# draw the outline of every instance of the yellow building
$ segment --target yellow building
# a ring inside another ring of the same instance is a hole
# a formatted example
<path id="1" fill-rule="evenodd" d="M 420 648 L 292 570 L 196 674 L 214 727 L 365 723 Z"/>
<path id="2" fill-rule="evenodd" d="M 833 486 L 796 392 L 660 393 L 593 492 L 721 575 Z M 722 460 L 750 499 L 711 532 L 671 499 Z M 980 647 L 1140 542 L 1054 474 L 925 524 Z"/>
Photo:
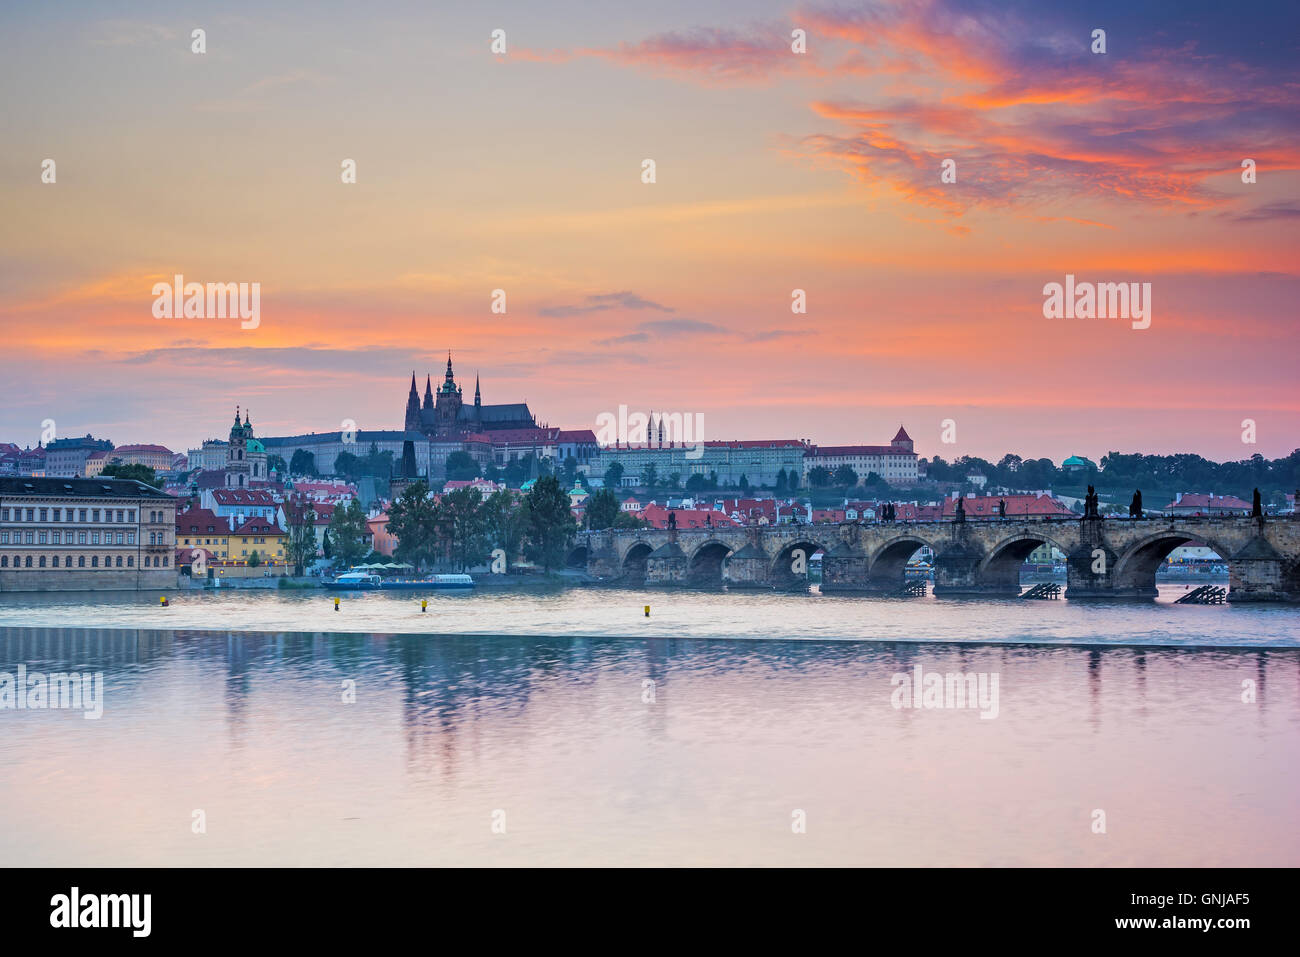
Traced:
<path id="1" fill-rule="evenodd" d="M 242 525 L 232 531 L 229 519 L 217 515 L 209 509 L 192 508 L 176 516 L 177 565 L 190 565 L 198 549 L 205 551 L 204 561 L 217 577 L 261 577 L 269 574 L 273 576 L 288 574 L 290 568 L 285 561 L 285 547 L 286 533 L 271 520 L 257 516 L 250 518 Z M 258 556 L 256 565 L 249 565 L 254 553 Z"/>

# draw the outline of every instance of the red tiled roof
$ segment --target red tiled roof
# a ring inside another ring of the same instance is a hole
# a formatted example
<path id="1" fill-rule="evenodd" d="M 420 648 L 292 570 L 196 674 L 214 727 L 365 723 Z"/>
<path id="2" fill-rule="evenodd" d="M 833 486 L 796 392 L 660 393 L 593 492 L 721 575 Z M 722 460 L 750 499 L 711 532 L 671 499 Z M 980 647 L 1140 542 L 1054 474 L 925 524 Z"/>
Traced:
<path id="1" fill-rule="evenodd" d="M 692 528 L 719 527 L 737 527 L 739 524 L 720 512 L 704 509 L 668 509 L 653 503 L 645 506 L 640 512 L 638 516 L 653 527 L 663 529 L 669 527 L 668 517 L 670 513 L 676 515 L 676 527 L 680 529 Z"/>
<path id="2" fill-rule="evenodd" d="M 228 489 L 222 488 L 213 490 L 214 500 L 220 505 L 238 505 L 271 506 L 276 504 L 270 493 L 263 490 L 241 489 Z"/>
<path id="3" fill-rule="evenodd" d="M 230 533 L 236 535 L 274 535 L 281 534 L 279 527 L 268 520 L 260 517 L 255 517 L 250 519 Z"/>
<path id="4" fill-rule="evenodd" d="M 204 534 L 210 531 L 225 534 L 229 533 L 229 523 L 227 519 L 217 515 L 209 509 L 196 507 L 183 512 L 177 512 L 175 523 L 177 535 L 198 534 Z"/>
<path id="5" fill-rule="evenodd" d="M 998 517 L 998 505 L 1000 500 L 1006 499 L 1008 517 L 1017 516 L 1054 516 L 1066 518 L 1077 518 L 1078 514 L 1072 511 L 1058 500 L 1048 495 L 1018 494 L 968 497 L 964 499 L 964 509 L 968 519 Z M 949 498 L 943 503 L 943 516 L 946 518 L 956 516 L 956 500 Z"/>
<path id="6" fill-rule="evenodd" d="M 564 443 L 571 443 L 578 444 L 587 443 L 594 444 L 596 441 L 595 433 L 591 430 L 559 430 L 557 437 L 557 441 Z"/>
<path id="7" fill-rule="evenodd" d="M 556 443 L 560 430 L 554 426 L 550 428 L 497 430 L 490 433 L 489 438 L 493 445 L 509 444 L 513 445 L 530 444 L 546 445 Z"/>
<path id="8" fill-rule="evenodd" d="M 171 450 L 160 445 L 148 444 L 133 444 L 118 446 L 114 451 L 118 453 L 125 452 L 144 452 L 172 454 Z"/>
<path id="9" fill-rule="evenodd" d="M 1180 508 L 1238 510 L 1248 510 L 1252 509 L 1252 504 L 1234 496 L 1216 496 L 1212 494 L 1194 493 L 1184 493 L 1180 498 L 1167 504 L 1164 509 Z"/>
<path id="10" fill-rule="evenodd" d="M 911 441 L 910 437 L 903 427 L 900 424 L 900 428 L 892 440 L 893 442 L 904 441 Z"/>

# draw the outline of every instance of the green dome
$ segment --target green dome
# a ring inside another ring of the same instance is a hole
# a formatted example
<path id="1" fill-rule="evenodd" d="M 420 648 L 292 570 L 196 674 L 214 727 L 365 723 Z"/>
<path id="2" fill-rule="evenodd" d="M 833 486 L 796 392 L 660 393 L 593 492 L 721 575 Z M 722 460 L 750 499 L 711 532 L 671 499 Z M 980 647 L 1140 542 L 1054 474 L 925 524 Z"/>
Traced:
<path id="1" fill-rule="evenodd" d="M 247 451 L 252 452 L 265 452 L 265 447 L 259 440 L 253 439 L 249 439 L 246 444 Z"/>

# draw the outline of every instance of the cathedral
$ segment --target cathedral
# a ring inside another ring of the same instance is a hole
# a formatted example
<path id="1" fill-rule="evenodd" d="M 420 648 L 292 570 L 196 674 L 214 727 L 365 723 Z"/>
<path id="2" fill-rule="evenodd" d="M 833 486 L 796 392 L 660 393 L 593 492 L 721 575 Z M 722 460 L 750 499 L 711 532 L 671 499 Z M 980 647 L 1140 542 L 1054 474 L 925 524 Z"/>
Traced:
<path id="1" fill-rule="evenodd" d="M 419 432 L 434 440 L 455 441 L 464 436 L 505 430 L 536 429 L 538 425 L 526 403 L 483 405 L 477 376 L 472 404 L 464 403 L 462 388 L 455 383 L 451 355 L 449 351 L 444 380 L 435 394 L 432 390 L 430 377 L 426 377 L 426 387 L 422 404 L 418 393 L 415 375 L 413 371 L 405 414 L 405 430 Z"/>

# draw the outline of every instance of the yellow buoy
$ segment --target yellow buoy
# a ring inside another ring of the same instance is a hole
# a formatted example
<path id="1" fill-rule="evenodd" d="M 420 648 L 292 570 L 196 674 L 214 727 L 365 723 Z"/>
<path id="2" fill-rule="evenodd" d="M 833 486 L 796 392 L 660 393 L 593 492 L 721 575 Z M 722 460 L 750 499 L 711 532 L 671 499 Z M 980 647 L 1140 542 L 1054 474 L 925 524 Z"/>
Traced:
<path id="1" fill-rule="evenodd" d="M 169 605 L 168 599 L 164 596 L 160 596 L 160 606 L 165 607 Z"/>
<path id="2" fill-rule="evenodd" d="M 334 599 L 334 609 L 336 612 L 339 611 L 340 600 L 337 596 Z"/>
<path id="3" fill-rule="evenodd" d="M 421 609 L 422 613 L 427 611 L 427 599 L 423 599 L 421 603 Z"/>
<path id="4" fill-rule="evenodd" d="M 644 613 L 645 617 L 650 617 L 650 605 L 645 605 L 644 608 Z"/>

